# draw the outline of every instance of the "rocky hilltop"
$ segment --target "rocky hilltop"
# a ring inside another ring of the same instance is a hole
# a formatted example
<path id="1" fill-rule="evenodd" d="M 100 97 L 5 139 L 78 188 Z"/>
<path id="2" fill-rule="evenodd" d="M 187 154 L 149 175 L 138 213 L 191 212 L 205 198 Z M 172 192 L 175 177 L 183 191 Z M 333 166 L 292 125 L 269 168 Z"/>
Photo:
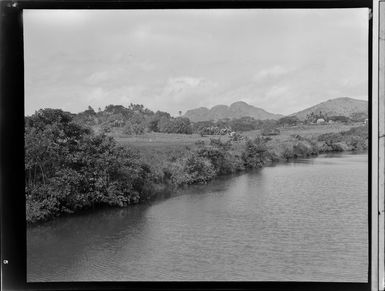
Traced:
<path id="1" fill-rule="evenodd" d="M 278 119 L 284 116 L 283 115 L 270 113 L 260 108 L 251 105 L 247 103 L 242 101 L 237 102 L 233 103 L 229 106 L 225 105 L 217 105 L 209 109 L 205 107 L 202 107 L 190 110 L 187 111 L 184 116 L 188 118 L 193 122 L 224 119 L 227 118 L 231 119 L 244 117 L 247 116 L 252 117 L 256 119 L 262 120 L 271 119 Z"/>

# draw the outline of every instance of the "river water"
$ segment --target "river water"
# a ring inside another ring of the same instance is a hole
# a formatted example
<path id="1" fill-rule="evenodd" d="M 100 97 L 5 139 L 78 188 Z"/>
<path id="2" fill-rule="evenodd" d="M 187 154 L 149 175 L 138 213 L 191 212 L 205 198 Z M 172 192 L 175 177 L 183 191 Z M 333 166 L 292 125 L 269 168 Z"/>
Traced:
<path id="1" fill-rule="evenodd" d="M 368 155 L 339 154 L 329 156 L 325 155 L 312 159 L 302 159 L 287 163 L 283 163 L 246 173 L 219 178 L 206 185 L 196 185 L 172 194 L 168 199 L 159 200 L 147 205 L 139 205 L 122 209 L 109 209 L 69 216 L 27 229 L 27 278 L 28 282 L 43 281 L 97 281 L 168 280 L 199 281 L 210 280 L 263 281 L 306 281 L 367 282 L 368 256 Z"/>

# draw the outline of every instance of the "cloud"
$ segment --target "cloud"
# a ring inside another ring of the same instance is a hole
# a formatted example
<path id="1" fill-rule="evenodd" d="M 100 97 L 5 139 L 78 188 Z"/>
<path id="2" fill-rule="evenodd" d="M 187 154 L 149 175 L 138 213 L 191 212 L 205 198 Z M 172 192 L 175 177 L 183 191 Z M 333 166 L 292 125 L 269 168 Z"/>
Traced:
<path id="1" fill-rule="evenodd" d="M 89 76 L 85 80 L 87 84 L 94 85 L 98 84 L 98 83 L 110 80 L 112 77 L 112 73 L 108 71 L 102 71 L 100 72 L 95 72 L 93 73 Z"/>
<path id="2" fill-rule="evenodd" d="M 98 105 L 101 103 L 103 103 L 108 96 L 109 94 L 106 92 L 105 92 L 103 88 L 99 87 L 92 89 L 86 96 L 86 100 L 90 103 Z"/>
<path id="3" fill-rule="evenodd" d="M 183 97 L 182 93 L 191 92 L 204 92 L 209 90 L 215 87 L 217 85 L 213 82 L 203 78 L 189 77 L 177 77 L 175 78 L 169 78 L 165 86 L 161 95 L 166 96 Z"/>
<path id="4" fill-rule="evenodd" d="M 267 90 L 266 95 L 268 98 L 275 97 L 280 97 L 286 94 L 288 94 L 287 93 L 289 89 L 287 86 L 284 86 L 276 85 Z"/>
<path id="5" fill-rule="evenodd" d="M 280 77 L 289 73 L 293 71 L 295 69 L 290 68 L 286 68 L 282 66 L 277 65 L 272 67 L 261 70 L 253 76 L 253 80 L 258 82 L 263 81 L 269 78 L 275 78 Z"/>

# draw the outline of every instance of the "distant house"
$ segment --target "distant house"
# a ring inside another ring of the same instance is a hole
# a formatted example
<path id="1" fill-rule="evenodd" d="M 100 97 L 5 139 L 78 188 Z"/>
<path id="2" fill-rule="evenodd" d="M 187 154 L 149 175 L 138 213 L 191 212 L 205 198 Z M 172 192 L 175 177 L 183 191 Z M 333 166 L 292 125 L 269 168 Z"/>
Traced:
<path id="1" fill-rule="evenodd" d="M 364 122 L 364 124 L 368 124 L 368 119 L 365 119 Z"/>
<path id="2" fill-rule="evenodd" d="M 329 120 L 328 123 L 331 124 L 335 122 L 333 120 Z"/>
<path id="3" fill-rule="evenodd" d="M 325 120 L 323 118 L 319 118 L 319 120 L 318 118 L 316 122 L 317 124 L 321 124 L 325 123 Z"/>

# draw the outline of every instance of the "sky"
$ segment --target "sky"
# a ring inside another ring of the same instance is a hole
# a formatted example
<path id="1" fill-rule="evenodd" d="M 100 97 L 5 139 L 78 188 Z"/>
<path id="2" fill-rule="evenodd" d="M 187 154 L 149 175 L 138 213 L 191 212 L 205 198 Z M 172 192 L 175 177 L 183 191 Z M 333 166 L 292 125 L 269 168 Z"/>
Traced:
<path id="1" fill-rule="evenodd" d="M 198 107 L 210 107 L 220 104 L 228 105 L 237 101 L 243 101 L 273 113 L 290 114 L 327 100 L 339 97 L 348 97 L 367 100 L 368 76 L 368 10 L 364 8 L 350 9 L 216 9 L 195 10 L 24 10 L 25 115 L 30 115 L 40 108 L 58 108 L 75 113 L 86 110 L 89 105 L 97 110 L 111 104 L 127 106 L 131 103 L 141 104 L 154 111 L 160 110 L 169 112 L 173 115 Z"/>

